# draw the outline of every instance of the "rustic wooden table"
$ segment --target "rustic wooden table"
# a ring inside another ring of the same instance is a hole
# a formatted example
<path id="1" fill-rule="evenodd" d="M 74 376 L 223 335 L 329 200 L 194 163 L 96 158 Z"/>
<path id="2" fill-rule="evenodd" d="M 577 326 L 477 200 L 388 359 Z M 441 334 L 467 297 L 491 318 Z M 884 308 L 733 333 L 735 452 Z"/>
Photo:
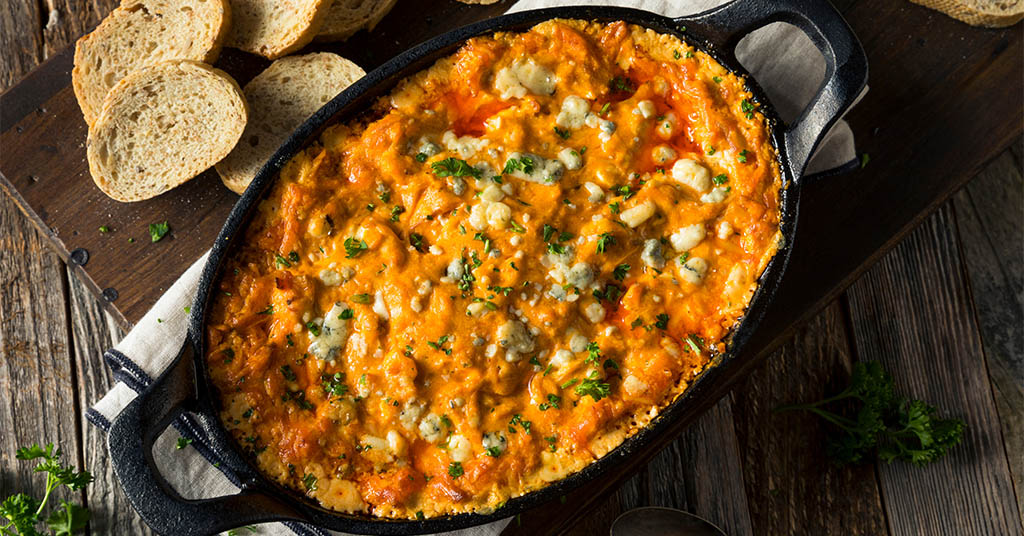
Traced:
<path id="1" fill-rule="evenodd" d="M 604 533 L 613 518 L 626 509 L 646 505 L 674 506 L 705 516 L 733 534 L 1020 534 L 1024 472 L 1024 182 L 1022 178 L 1021 29 L 974 30 L 902 1 L 836 1 L 858 32 L 872 61 L 872 92 L 850 117 L 860 146 L 873 156 L 866 168 L 850 176 L 808 188 L 804 221 L 841 221 L 845 236 L 797 238 L 812 251 L 787 273 L 789 292 L 778 307 L 792 310 L 772 317 L 759 348 L 770 355 L 744 380 L 639 471 L 628 470 L 566 499 L 566 505 L 527 513 L 508 527 L 507 534 Z M 121 494 L 105 454 L 104 437 L 84 420 L 83 411 L 113 384 L 100 356 L 147 307 L 143 298 L 108 315 L 85 283 L 51 251 L 53 230 L 41 233 L 8 196 L 0 196 L 0 425 L 0 497 L 22 490 L 39 491 L 43 481 L 13 457 L 16 447 L 34 442 L 58 442 L 77 465 L 89 467 L 98 480 L 77 498 L 93 510 L 92 534 L 140 534 L 149 532 Z M 926 468 L 880 464 L 841 469 L 831 466 L 821 452 L 826 427 L 804 415 L 773 415 L 772 409 L 781 404 L 815 399 L 841 388 L 857 360 L 879 360 L 895 374 L 900 390 L 936 403 L 941 412 L 963 416 L 969 427 L 964 443 L 943 460 Z M 94 26 L 117 0 L 3 0 L 0 21 L 0 88 L 12 87 L 32 69 Z M 0 160 L 25 158 L 7 143 L 0 146 Z M 0 130 L 8 130 L 12 111 L 0 108 Z M 1011 87 L 992 87 L 995 81 L 1008 81 Z"/>

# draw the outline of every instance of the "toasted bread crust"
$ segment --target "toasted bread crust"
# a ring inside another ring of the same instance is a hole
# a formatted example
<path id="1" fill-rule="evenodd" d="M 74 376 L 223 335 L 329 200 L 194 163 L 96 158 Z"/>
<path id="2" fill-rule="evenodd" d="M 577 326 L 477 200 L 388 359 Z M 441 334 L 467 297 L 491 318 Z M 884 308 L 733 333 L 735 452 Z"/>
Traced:
<path id="1" fill-rule="evenodd" d="M 244 93 L 253 113 L 239 142 L 229 155 L 214 166 L 226 187 L 240 194 L 246 189 L 259 169 L 295 128 L 346 87 L 366 74 L 362 68 L 346 59 L 332 53 L 314 53 L 288 57 L 277 60 L 245 86 Z"/>
<path id="2" fill-rule="evenodd" d="M 101 191 L 115 200 L 127 202 L 149 199 L 188 181 L 227 155 L 236 144 L 246 124 L 248 111 L 241 89 L 229 75 L 206 64 L 189 60 L 169 60 L 134 71 L 120 81 L 107 95 L 102 112 L 88 132 L 87 157 L 92 178 Z"/>
<path id="3" fill-rule="evenodd" d="M 395 5 L 396 0 L 335 0 L 328 11 L 327 16 L 319 32 L 316 36 L 316 41 L 338 41 L 345 40 L 353 34 L 362 29 L 372 30 Z"/>
<path id="4" fill-rule="evenodd" d="M 974 26 L 993 27 L 1006 27 L 1015 24 L 1024 18 L 1024 2 L 1019 1 L 1007 2 L 1005 6 L 1001 5 L 990 8 L 986 8 L 977 4 L 976 0 L 910 0 L 914 3 L 943 12 L 953 18 Z"/>
<path id="5" fill-rule="evenodd" d="M 100 114 L 105 96 L 117 82 L 133 71 L 160 62 L 175 59 L 183 59 L 212 63 L 217 59 L 231 24 L 231 9 L 227 0 L 126 0 L 106 17 L 97 28 L 77 41 L 72 72 L 72 86 L 87 124 L 92 124 Z"/>
<path id="6" fill-rule="evenodd" d="M 233 16 L 233 25 L 227 39 L 226 46 L 257 54 L 270 59 L 276 59 L 299 49 L 309 43 L 319 31 L 327 15 L 332 0 L 290 0 L 286 2 L 273 0 L 231 0 Z"/>

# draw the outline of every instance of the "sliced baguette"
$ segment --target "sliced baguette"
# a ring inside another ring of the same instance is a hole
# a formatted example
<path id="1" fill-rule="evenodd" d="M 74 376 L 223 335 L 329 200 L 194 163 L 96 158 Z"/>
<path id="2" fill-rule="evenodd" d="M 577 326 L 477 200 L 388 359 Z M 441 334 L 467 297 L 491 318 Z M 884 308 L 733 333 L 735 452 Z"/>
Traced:
<path id="1" fill-rule="evenodd" d="M 318 32 L 327 15 L 331 0 L 230 0 L 233 15 L 232 28 L 228 36 L 226 46 L 261 55 L 269 59 L 275 59 L 295 51 L 309 43 Z"/>
<path id="2" fill-rule="evenodd" d="M 361 29 L 372 30 L 376 25 L 395 5 L 396 0 L 334 0 L 329 9 L 325 21 L 316 37 L 316 41 L 340 41 L 346 39 Z"/>
<path id="3" fill-rule="evenodd" d="M 246 125 L 247 109 L 242 92 L 235 81 L 224 72 L 201 63 L 189 60 L 171 60 L 135 71 L 124 78 L 111 90 L 104 103 L 102 113 L 88 131 L 87 157 L 94 182 L 110 198 L 126 202 L 148 199 L 167 191 L 191 179 L 227 155 L 237 142 Z"/>
<path id="4" fill-rule="evenodd" d="M 225 185 L 234 192 L 242 194 L 261 167 L 296 128 L 328 101 L 365 74 L 361 68 L 350 61 L 332 53 L 312 53 L 307 55 L 287 57 L 277 60 L 245 86 L 244 93 L 251 110 L 250 119 L 239 142 L 227 157 L 217 163 L 215 167 Z"/>
<path id="5" fill-rule="evenodd" d="M 95 30 L 77 41 L 72 74 L 73 89 L 87 124 L 92 124 L 100 114 L 103 101 L 111 88 L 129 73 L 143 67 L 171 59 L 184 59 L 213 63 L 217 58 L 230 26 L 230 7 L 227 0 L 126 0 L 105 18 Z"/>
<path id="6" fill-rule="evenodd" d="M 1020 0 L 910 0 L 913 2 L 942 12 L 956 19 L 975 26 L 996 27 L 1003 27 L 1010 26 L 1024 19 L 1024 1 Z"/>

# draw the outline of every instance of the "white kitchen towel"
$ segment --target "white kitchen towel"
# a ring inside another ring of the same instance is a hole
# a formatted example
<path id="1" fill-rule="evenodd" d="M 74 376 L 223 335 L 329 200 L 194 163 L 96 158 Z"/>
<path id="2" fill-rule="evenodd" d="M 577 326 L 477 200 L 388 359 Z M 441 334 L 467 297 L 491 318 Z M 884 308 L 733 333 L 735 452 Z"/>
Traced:
<path id="1" fill-rule="evenodd" d="M 207 258 L 204 254 L 175 283 L 117 346 L 105 353 L 105 358 L 114 371 L 117 384 L 86 413 L 90 421 L 106 431 L 122 409 L 164 371 L 177 354 L 186 334 L 188 309 L 196 293 L 200 274 Z M 825 70 L 824 60 L 808 38 L 792 26 L 776 23 L 748 35 L 738 46 L 737 57 L 762 87 L 784 121 L 794 119 L 817 90 Z M 221 467 L 207 440 L 189 417 L 185 416 L 159 438 L 154 448 L 155 459 L 162 473 L 183 497 L 194 499 L 238 493 L 237 478 Z M 509 12 L 568 4 L 615 5 L 635 7 L 675 17 L 699 12 L 721 4 L 722 0 L 591 0 L 584 2 L 562 2 L 555 0 L 521 0 Z M 835 125 L 809 165 L 807 173 L 829 172 L 857 165 L 852 133 L 846 123 L 841 121 Z M 256 531 L 261 534 L 327 535 L 331 532 L 305 525 L 273 523 L 259 526 Z M 508 523 L 509 519 L 449 534 L 463 536 L 493 536 L 501 532 Z M 183 448 L 179 448 L 179 438 L 184 438 Z"/>

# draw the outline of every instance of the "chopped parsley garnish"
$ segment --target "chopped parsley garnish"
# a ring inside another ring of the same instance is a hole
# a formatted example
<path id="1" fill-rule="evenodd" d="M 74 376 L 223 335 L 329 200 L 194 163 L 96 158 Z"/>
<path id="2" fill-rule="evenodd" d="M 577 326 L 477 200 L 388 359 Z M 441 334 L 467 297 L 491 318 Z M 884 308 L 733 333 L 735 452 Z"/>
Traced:
<path id="1" fill-rule="evenodd" d="M 557 435 L 553 435 L 544 438 L 549 444 L 549 450 L 554 453 L 557 449 L 556 441 L 557 443 Z"/>
<path id="2" fill-rule="evenodd" d="M 334 376 L 325 374 L 321 376 L 323 391 L 329 396 L 341 397 L 348 393 L 348 386 L 344 383 L 345 377 L 344 373 L 339 372 L 332 375 Z"/>
<path id="3" fill-rule="evenodd" d="M 497 446 L 493 446 L 491 447 L 487 447 L 485 450 L 486 455 L 492 457 L 499 457 L 502 452 L 501 448 Z"/>
<path id="4" fill-rule="evenodd" d="M 489 253 L 491 249 L 491 242 L 490 238 L 483 234 L 478 232 L 474 236 L 474 240 L 482 241 L 484 246 L 484 253 Z"/>
<path id="5" fill-rule="evenodd" d="M 464 474 L 464 470 L 460 462 L 451 462 L 448 468 L 448 474 L 453 478 L 458 478 Z"/>
<path id="6" fill-rule="evenodd" d="M 395 222 L 399 222 L 399 216 L 406 211 L 405 207 L 399 205 L 392 208 L 391 212 L 390 221 Z"/>
<path id="7" fill-rule="evenodd" d="M 151 242 L 159 242 L 170 230 L 167 220 L 161 223 L 151 223 L 148 227 L 149 234 L 151 238 Z"/>
<path id="8" fill-rule="evenodd" d="M 748 159 L 747 155 L 748 151 L 744 149 L 740 152 L 738 157 L 737 158 L 740 163 L 747 163 Z"/>
<path id="9" fill-rule="evenodd" d="M 599 113 L 599 114 L 603 116 L 604 115 L 609 111 L 611 104 L 610 102 L 606 102 L 601 109 Z"/>
<path id="10" fill-rule="evenodd" d="M 353 310 L 349 308 L 347 308 L 340 313 L 338 318 L 344 320 L 351 319 L 353 316 Z"/>
<path id="11" fill-rule="evenodd" d="M 280 371 L 282 375 L 287 381 L 294 382 L 298 379 L 297 378 L 294 372 L 289 365 L 286 364 L 280 367 Z"/>
<path id="12" fill-rule="evenodd" d="M 603 290 L 599 290 L 595 289 L 592 291 L 592 295 L 599 300 L 611 302 L 617 302 L 622 293 L 622 289 L 616 285 L 612 284 L 606 284 Z"/>
<path id="13" fill-rule="evenodd" d="M 305 324 L 307 328 L 314 337 L 320 336 L 320 328 L 314 321 L 310 321 Z"/>
<path id="14" fill-rule="evenodd" d="M 597 377 L 597 372 L 595 370 L 574 389 L 576 393 L 581 396 L 591 396 L 593 400 L 597 401 L 610 395 L 610 384 L 602 382 Z"/>
<path id="15" fill-rule="evenodd" d="M 748 101 L 747 99 L 743 99 L 740 104 L 741 106 L 741 110 L 744 114 L 747 119 L 754 119 L 754 114 L 755 108 L 753 104 Z"/>
<path id="16" fill-rule="evenodd" d="M 423 236 L 417 233 L 410 233 L 409 237 L 410 239 L 410 243 L 416 250 L 420 252 L 424 252 L 426 248 L 423 240 Z"/>
<path id="17" fill-rule="evenodd" d="M 673 55 L 674 59 L 678 60 L 681 56 L 678 50 L 673 51 Z"/>
<path id="18" fill-rule="evenodd" d="M 545 242 L 549 242 L 554 233 L 558 230 L 550 225 L 544 223 L 542 230 L 542 237 Z"/>
<path id="19" fill-rule="evenodd" d="M 619 202 L 614 202 L 609 205 L 609 207 L 612 213 L 616 215 L 620 213 L 621 210 Z"/>
<path id="20" fill-rule="evenodd" d="M 313 475 L 308 473 L 304 475 L 303 480 L 304 485 L 307 490 L 311 491 L 316 489 L 317 482 L 317 478 Z"/>
<path id="21" fill-rule="evenodd" d="M 461 177 L 470 176 L 478 179 L 482 173 L 481 171 L 472 167 L 464 160 L 458 159 L 453 157 L 449 157 L 440 161 L 432 163 L 431 167 L 435 175 L 439 177 L 446 177 L 450 176 L 457 177 Z"/>
<path id="22" fill-rule="evenodd" d="M 721 174 L 717 175 L 712 178 L 712 182 L 717 185 L 721 185 L 727 183 L 728 181 L 728 176 L 725 174 Z"/>
<path id="23" fill-rule="evenodd" d="M 561 128 L 555 125 L 554 131 L 557 135 L 563 139 L 569 139 L 571 132 L 567 129 Z"/>
<path id="24" fill-rule="evenodd" d="M 535 167 L 535 162 L 533 158 L 524 155 L 517 159 L 512 158 L 508 159 L 503 170 L 503 174 L 511 174 L 518 170 L 528 175 L 534 171 Z"/>
<path id="25" fill-rule="evenodd" d="M 709 146 L 706 151 L 706 154 L 710 156 L 711 155 L 713 155 L 716 151 L 716 150 L 713 146 Z"/>
<path id="26" fill-rule="evenodd" d="M 372 302 L 373 298 L 370 294 L 366 293 L 362 293 L 360 294 L 356 294 L 351 297 L 352 301 L 359 304 L 368 304 Z"/>
<path id="27" fill-rule="evenodd" d="M 532 422 L 522 420 L 522 415 L 517 413 L 513 415 L 513 416 L 509 423 L 509 431 L 514 434 L 517 431 L 513 428 L 517 424 L 522 427 L 524 431 L 527 435 L 531 435 L 531 430 Z"/>
<path id="28" fill-rule="evenodd" d="M 612 191 L 617 195 L 622 196 L 623 200 L 628 200 L 636 194 L 629 185 L 621 185 L 619 186 L 613 186 Z"/>
<path id="29" fill-rule="evenodd" d="M 721 77 L 717 76 L 713 76 L 712 81 L 717 84 L 721 82 L 723 80 Z"/>
<path id="30" fill-rule="evenodd" d="M 426 161 L 428 157 L 429 156 L 425 153 L 421 152 L 415 155 L 415 160 L 418 162 L 422 163 Z"/>
<path id="31" fill-rule="evenodd" d="M 367 243 L 363 240 L 352 237 L 347 237 L 343 243 L 346 253 L 346 258 L 356 258 L 368 249 Z"/>
<path id="32" fill-rule="evenodd" d="M 443 348 L 443 345 L 450 339 L 449 335 L 444 335 L 435 342 L 433 341 L 427 341 L 428 346 L 436 350 L 439 350 L 443 352 L 447 355 L 451 355 L 452 349 L 448 348 L 448 349 Z"/>
<path id="33" fill-rule="evenodd" d="M 688 51 L 684 54 L 686 58 L 690 58 L 694 57 L 694 53 L 692 51 Z"/>
<path id="34" fill-rule="evenodd" d="M 614 279 L 621 281 L 626 278 L 631 267 L 629 264 L 619 264 L 613 271 L 613 275 Z"/>
<path id="35" fill-rule="evenodd" d="M 103 225 L 99 227 L 99 232 L 104 233 L 108 233 L 110 230 L 109 226 Z"/>
<path id="36" fill-rule="evenodd" d="M 573 378 L 561 384 L 560 387 L 562 389 L 566 389 L 576 384 L 579 380 L 575 378 Z"/>
<path id="37" fill-rule="evenodd" d="M 656 316 L 655 326 L 659 329 L 663 330 L 667 329 L 669 320 L 669 316 L 665 313 L 661 313 Z"/>
<path id="38" fill-rule="evenodd" d="M 588 352 L 588 356 L 585 361 L 585 363 L 592 363 L 596 365 L 600 362 L 601 352 L 599 347 L 596 342 L 590 342 L 586 348 Z"/>
<path id="39" fill-rule="evenodd" d="M 271 304 L 265 309 L 259 312 L 258 314 L 271 315 L 274 313 L 274 306 Z"/>
<path id="40" fill-rule="evenodd" d="M 548 402 L 542 403 L 537 407 L 541 411 L 545 411 L 551 408 L 560 409 L 560 403 L 562 399 L 560 396 L 553 394 L 548 394 L 547 397 Z"/>
<path id="41" fill-rule="evenodd" d="M 510 220 L 510 226 L 513 232 L 520 233 L 525 233 L 526 229 L 526 228 L 521 225 L 514 220 Z"/>
<path id="42" fill-rule="evenodd" d="M 614 245 L 616 241 L 614 237 L 611 233 L 603 233 L 599 235 L 596 248 L 597 253 L 602 254 L 606 252 L 608 246 Z"/>
<path id="43" fill-rule="evenodd" d="M 193 440 L 188 438 L 178 437 L 176 443 L 175 447 L 177 450 L 181 450 L 185 448 L 193 442 Z"/>
<path id="44" fill-rule="evenodd" d="M 611 90 L 621 92 L 629 92 L 633 91 L 633 87 L 631 81 L 627 78 L 620 76 L 616 76 L 610 81 L 609 86 Z"/>
<path id="45" fill-rule="evenodd" d="M 702 354 L 702 347 L 704 342 L 702 338 L 694 334 L 689 334 L 684 340 L 692 351 L 697 354 Z"/>
<path id="46" fill-rule="evenodd" d="M 291 262 L 287 259 L 279 254 L 275 254 L 275 265 L 279 267 L 283 266 L 287 268 L 292 266 Z"/>
<path id="47" fill-rule="evenodd" d="M 559 244 L 552 243 L 547 245 L 547 249 L 549 253 L 560 255 L 565 253 L 566 251 L 565 247 Z"/>

